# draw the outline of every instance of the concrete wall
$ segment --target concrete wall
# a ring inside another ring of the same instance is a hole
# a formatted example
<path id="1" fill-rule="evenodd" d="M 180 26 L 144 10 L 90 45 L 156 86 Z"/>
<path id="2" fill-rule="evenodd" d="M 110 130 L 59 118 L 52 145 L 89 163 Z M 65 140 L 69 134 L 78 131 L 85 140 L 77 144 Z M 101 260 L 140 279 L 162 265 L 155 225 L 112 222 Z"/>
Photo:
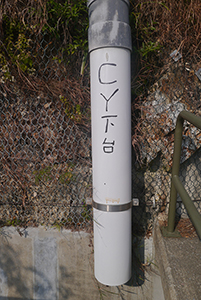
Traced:
<path id="1" fill-rule="evenodd" d="M 45 300 L 67 299 L 71 300 L 110 299 L 146 299 L 163 300 L 163 293 L 160 278 L 157 274 L 158 271 L 152 269 L 154 260 L 152 237 L 140 240 L 135 238 L 133 240 L 133 262 L 134 266 L 132 279 L 129 284 L 117 287 L 107 287 L 102 285 L 96 281 L 93 275 L 93 258 L 92 235 L 85 232 L 72 232 L 68 230 L 46 229 L 42 227 L 36 228 L 28 228 L 20 231 L 13 227 L 5 227 L 0 229 L 0 300 L 24 299 Z M 147 266 L 147 270 L 142 272 L 143 264 Z"/>

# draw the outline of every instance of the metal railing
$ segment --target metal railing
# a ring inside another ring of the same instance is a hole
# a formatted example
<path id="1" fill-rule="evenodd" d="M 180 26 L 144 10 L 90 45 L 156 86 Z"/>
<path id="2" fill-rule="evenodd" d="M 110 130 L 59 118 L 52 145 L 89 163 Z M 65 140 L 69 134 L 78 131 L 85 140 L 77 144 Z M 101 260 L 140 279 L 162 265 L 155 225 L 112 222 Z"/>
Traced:
<path id="1" fill-rule="evenodd" d="M 172 176 L 171 182 L 170 199 L 168 217 L 168 226 L 165 228 L 163 228 L 163 234 L 170 237 L 172 236 L 176 236 L 177 234 L 175 230 L 175 217 L 176 211 L 177 194 L 178 192 L 191 220 L 195 228 L 200 239 L 201 239 L 201 216 L 195 206 L 189 195 L 183 186 L 181 181 L 179 177 L 180 161 L 181 156 L 182 138 L 183 126 L 184 120 L 186 120 L 201 130 L 201 118 L 187 111 L 182 111 L 178 116 L 175 130 L 174 151 L 173 157 Z"/>

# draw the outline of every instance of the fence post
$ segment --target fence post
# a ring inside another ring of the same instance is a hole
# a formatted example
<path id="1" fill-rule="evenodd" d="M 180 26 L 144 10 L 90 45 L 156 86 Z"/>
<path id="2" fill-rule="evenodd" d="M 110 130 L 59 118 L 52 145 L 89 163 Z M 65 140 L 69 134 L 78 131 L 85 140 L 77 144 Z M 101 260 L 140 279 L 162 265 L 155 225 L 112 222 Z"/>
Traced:
<path id="1" fill-rule="evenodd" d="M 131 85 L 130 63 L 131 41 L 131 36 L 129 22 L 129 0 L 88 0 L 89 18 L 89 29 L 88 33 L 90 60 L 91 104 L 92 140 L 93 189 L 94 246 L 94 268 L 95 276 L 101 283 L 112 286 L 120 285 L 128 281 L 131 276 L 131 213 L 132 209 L 131 194 Z"/>
<path id="2" fill-rule="evenodd" d="M 172 170 L 171 185 L 170 200 L 169 205 L 168 222 L 167 231 L 172 233 L 173 231 L 174 233 L 176 208 L 177 196 L 177 191 L 173 183 L 173 179 L 174 175 L 180 176 L 179 175 L 180 161 L 181 155 L 182 137 L 183 127 L 183 123 L 184 121 L 180 114 L 177 119 L 176 127 L 175 129 L 174 146 L 173 163 Z"/>
<path id="3" fill-rule="evenodd" d="M 186 120 L 201 130 L 201 118 L 187 111 L 183 111 L 178 115 L 177 119 L 175 131 L 174 147 L 173 162 L 172 171 L 171 184 L 170 199 L 168 217 L 168 227 L 162 227 L 162 231 L 164 236 L 175 237 L 180 235 L 175 229 L 175 217 L 176 211 L 177 191 L 180 196 L 195 227 L 199 237 L 201 238 L 201 217 L 194 205 L 185 189 L 182 184 L 179 178 L 179 173 L 181 153 L 182 140 L 183 124 L 184 120 Z"/>

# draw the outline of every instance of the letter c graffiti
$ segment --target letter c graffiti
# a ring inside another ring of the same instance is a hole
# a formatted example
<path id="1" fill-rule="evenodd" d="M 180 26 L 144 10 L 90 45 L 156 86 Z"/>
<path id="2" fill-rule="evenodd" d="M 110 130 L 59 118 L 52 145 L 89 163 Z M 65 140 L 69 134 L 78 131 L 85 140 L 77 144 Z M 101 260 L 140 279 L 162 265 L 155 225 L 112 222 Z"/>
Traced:
<path id="1" fill-rule="evenodd" d="M 112 67 L 118 66 L 114 63 L 105 63 L 101 64 L 101 65 L 98 70 L 98 78 L 100 83 L 103 84 L 113 84 L 117 82 L 117 80 L 110 81 L 106 82 L 102 81 L 101 76 L 101 71 L 102 67 L 107 66 L 114 66 Z"/>

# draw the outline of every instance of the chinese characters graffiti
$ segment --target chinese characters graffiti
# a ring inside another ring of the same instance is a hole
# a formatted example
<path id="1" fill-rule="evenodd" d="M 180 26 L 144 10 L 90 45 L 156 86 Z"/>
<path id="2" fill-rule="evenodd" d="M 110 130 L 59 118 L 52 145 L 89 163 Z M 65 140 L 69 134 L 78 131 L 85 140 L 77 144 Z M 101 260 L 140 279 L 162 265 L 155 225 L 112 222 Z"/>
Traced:
<path id="1" fill-rule="evenodd" d="M 114 152 L 115 140 L 108 140 L 107 134 L 108 134 L 110 127 L 111 126 L 115 126 L 115 119 L 119 117 L 118 116 L 117 114 L 113 114 L 111 113 L 109 104 L 112 99 L 114 99 L 115 95 L 119 92 L 119 88 L 114 89 L 114 90 L 108 98 L 108 96 L 103 94 L 104 93 L 100 93 L 101 98 L 102 97 L 105 102 L 105 114 L 100 117 L 105 120 L 105 125 L 104 129 L 105 137 L 102 143 L 103 147 L 103 152 L 107 154 L 110 154 Z M 102 63 L 98 70 L 98 80 L 101 85 L 112 85 L 117 83 L 117 80 L 115 79 L 109 81 L 105 81 L 103 78 L 102 73 L 103 69 L 106 68 L 117 67 L 117 64 L 113 63 Z"/>

